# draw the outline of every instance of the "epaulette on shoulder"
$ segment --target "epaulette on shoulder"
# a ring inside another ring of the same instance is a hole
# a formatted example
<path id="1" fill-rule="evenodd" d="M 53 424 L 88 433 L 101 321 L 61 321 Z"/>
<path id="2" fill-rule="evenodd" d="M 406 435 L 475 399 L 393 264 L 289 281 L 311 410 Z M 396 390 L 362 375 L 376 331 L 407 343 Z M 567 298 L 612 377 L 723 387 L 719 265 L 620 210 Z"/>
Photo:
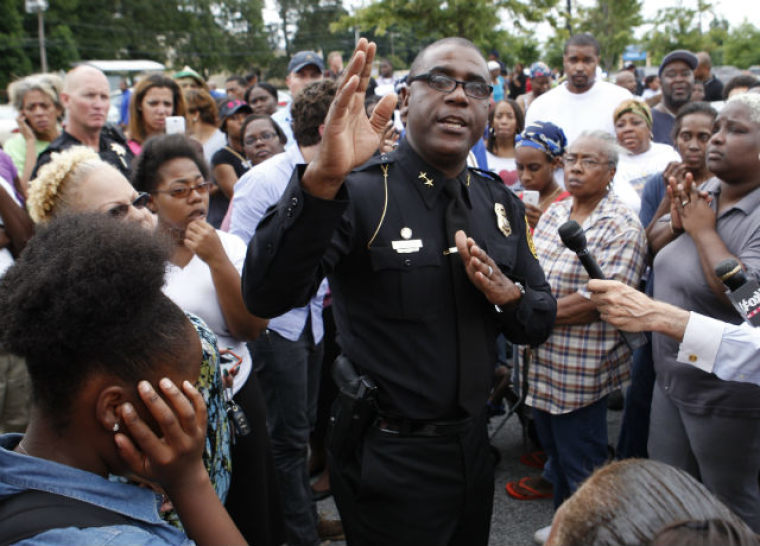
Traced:
<path id="1" fill-rule="evenodd" d="M 499 175 L 489 171 L 474 167 L 468 167 L 468 170 L 473 172 L 486 179 L 491 182 L 496 182 L 503 186 L 503 182 Z"/>
<path id="2" fill-rule="evenodd" d="M 393 163 L 395 159 L 395 153 L 387 154 L 385 153 L 381 154 L 375 153 L 369 160 L 363 164 L 355 168 L 354 171 L 358 171 L 358 172 L 370 170 L 374 167 L 376 167 Z"/>

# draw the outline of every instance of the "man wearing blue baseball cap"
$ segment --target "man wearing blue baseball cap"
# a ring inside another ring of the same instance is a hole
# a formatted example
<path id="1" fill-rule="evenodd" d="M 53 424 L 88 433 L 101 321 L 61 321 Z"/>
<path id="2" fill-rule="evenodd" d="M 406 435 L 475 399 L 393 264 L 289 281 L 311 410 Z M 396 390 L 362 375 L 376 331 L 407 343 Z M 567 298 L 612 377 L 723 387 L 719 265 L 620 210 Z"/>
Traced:
<path id="1" fill-rule="evenodd" d="M 291 95 L 292 100 L 303 87 L 312 82 L 322 80 L 324 71 L 324 63 L 321 57 L 318 53 L 311 51 L 298 51 L 291 59 L 288 65 L 288 74 L 285 80 Z M 284 131 L 287 137 L 286 149 L 296 144 L 291 126 L 292 118 L 289 104 L 288 107 L 278 110 L 272 117 Z"/>

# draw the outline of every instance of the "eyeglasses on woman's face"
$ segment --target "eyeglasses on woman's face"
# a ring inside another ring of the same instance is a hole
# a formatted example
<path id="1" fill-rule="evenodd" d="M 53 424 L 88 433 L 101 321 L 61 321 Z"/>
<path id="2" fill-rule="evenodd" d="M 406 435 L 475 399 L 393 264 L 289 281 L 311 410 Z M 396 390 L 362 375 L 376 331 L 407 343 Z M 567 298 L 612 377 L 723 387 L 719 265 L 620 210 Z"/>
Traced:
<path id="1" fill-rule="evenodd" d="M 120 219 L 126 217 L 129 212 L 130 207 L 133 207 L 137 209 L 141 209 L 145 208 L 150 199 L 150 194 L 142 192 L 130 203 L 122 203 L 108 209 L 107 213 L 112 217 Z"/>
<path id="2" fill-rule="evenodd" d="M 188 185 L 176 186 L 166 190 L 155 190 L 150 193 L 159 194 L 166 194 L 173 198 L 180 199 L 187 198 L 194 190 L 200 194 L 204 194 L 209 192 L 213 184 L 206 181 L 200 183 L 195 185 Z"/>

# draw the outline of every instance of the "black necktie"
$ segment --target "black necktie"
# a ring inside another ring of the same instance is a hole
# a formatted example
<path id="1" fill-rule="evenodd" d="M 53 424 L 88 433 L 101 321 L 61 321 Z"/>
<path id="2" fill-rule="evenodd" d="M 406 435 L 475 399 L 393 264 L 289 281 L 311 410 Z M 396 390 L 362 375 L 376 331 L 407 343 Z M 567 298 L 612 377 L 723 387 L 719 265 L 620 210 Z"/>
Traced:
<path id="1" fill-rule="evenodd" d="M 478 304 L 479 295 L 467 276 L 462 259 L 458 254 L 450 253 L 448 257 L 451 270 L 456 313 L 459 377 L 458 400 L 460 406 L 471 416 L 477 416 L 482 412 L 486 401 L 485 396 L 491 381 L 487 347 L 486 332 L 481 315 L 482 311 Z M 462 197 L 462 184 L 456 179 L 447 179 L 444 184 L 444 192 L 450 199 L 446 210 L 445 221 L 449 247 L 455 247 L 455 232 L 462 229 L 469 235 L 468 211 Z"/>

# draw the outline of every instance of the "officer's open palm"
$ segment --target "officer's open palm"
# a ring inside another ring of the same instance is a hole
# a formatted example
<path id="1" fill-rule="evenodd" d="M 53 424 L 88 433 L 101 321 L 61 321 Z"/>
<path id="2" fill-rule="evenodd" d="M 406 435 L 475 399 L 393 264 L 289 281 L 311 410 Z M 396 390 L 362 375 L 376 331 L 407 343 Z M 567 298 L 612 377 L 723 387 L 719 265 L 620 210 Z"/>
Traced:
<path id="1" fill-rule="evenodd" d="M 308 167 L 302 179 L 303 186 L 313 195 L 328 199 L 333 198 L 338 191 L 345 177 L 351 170 L 367 161 L 378 148 L 386 126 L 393 113 L 396 101 L 396 95 L 384 96 L 374 109 L 371 119 L 367 117 L 364 105 L 365 95 L 370 78 L 376 47 L 374 43 L 362 38 L 358 43 L 326 117 L 320 150 L 317 156 Z"/>

